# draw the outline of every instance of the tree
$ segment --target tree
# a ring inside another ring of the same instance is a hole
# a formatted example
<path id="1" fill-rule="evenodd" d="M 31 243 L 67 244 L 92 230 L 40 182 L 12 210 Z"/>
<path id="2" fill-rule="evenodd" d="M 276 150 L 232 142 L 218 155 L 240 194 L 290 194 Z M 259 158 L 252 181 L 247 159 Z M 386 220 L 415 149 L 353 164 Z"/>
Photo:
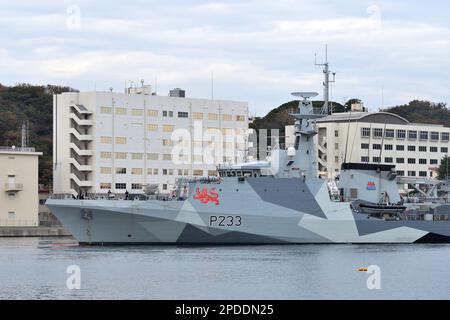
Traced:
<path id="1" fill-rule="evenodd" d="M 353 99 L 349 99 L 344 105 L 345 109 L 346 112 L 351 111 L 351 108 L 353 104 L 361 104 L 362 102 L 362 100 L 355 98 L 351 98 Z"/>
<path id="2" fill-rule="evenodd" d="M 439 174 L 438 177 L 439 180 L 447 180 L 450 175 L 450 158 L 447 156 L 441 160 L 441 162 L 438 171 Z"/>

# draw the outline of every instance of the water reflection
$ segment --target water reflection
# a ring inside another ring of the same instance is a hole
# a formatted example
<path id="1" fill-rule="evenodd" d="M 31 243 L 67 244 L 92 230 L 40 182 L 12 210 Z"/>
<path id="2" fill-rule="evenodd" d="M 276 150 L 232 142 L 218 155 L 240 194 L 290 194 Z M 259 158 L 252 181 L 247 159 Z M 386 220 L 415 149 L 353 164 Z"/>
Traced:
<path id="1" fill-rule="evenodd" d="M 13 239 L 0 239 L 0 299 L 226 299 L 434 299 L 450 299 L 450 281 L 447 268 L 450 257 L 450 245 L 303 245 L 269 246 L 176 246 L 87 247 L 80 246 L 71 238 L 17 238 Z M 382 290 L 368 290 L 366 286 L 367 274 L 355 270 L 359 267 L 378 264 L 382 271 Z M 66 270 L 69 265 L 78 265 L 81 269 L 81 290 L 68 290 L 66 286 L 67 275 Z"/>

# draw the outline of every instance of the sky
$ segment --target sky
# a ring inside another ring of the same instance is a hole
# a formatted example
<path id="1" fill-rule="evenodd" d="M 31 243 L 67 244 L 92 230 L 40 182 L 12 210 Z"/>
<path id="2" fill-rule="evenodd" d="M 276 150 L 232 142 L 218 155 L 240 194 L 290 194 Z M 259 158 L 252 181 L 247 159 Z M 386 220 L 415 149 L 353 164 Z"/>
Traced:
<path id="1" fill-rule="evenodd" d="M 385 1 L 345 0 L 340 1 L 270 0 L 216 1 L 182 0 L 151 1 L 136 0 L 120 1 L 0 0 L 0 83 L 7 86 L 20 83 L 65 85 L 84 91 L 113 89 L 121 93 L 131 80 L 136 84 L 142 80 L 157 88 L 158 95 L 167 95 L 170 89 L 177 87 L 185 88 L 187 97 L 212 98 L 211 74 L 214 79 L 213 98 L 248 102 L 251 115 L 261 116 L 283 103 L 292 100 L 290 93 L 294 91 L 318 91 L 322 97 L 323 74 L 320 68 L 313 65 L 316 52 L 318 62 L 324 62 L 326 43 L 328 47 L 328 58 L 332 71 L 337 73 L 332 89 L 332 99 L 341 103 L 351 98 L 360 98 L 372 111 L 418 99 L 450 103 L 450 1 L 415 1 L 407 0 Z"/>

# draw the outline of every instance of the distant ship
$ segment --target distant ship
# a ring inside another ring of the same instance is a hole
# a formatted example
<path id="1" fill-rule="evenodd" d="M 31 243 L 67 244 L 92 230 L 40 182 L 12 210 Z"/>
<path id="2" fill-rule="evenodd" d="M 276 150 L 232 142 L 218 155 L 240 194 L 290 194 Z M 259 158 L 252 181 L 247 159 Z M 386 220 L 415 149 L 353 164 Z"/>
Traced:
<path id="1" fill-rule="evenodd" d="M 376 164 L 357 164 L 347 163 L 343 165 L 337 190 L 330 187 L 329 183 L 318 176 L 317 155 L 313 138 L 316 134 L 315 120 L 327 114 L 315 114 L 311 100 L 317 93 L 293 93 L 301 98 L 298 110 L 293 116 L 296 120 L 295 146 L 284 150 L 279 149 L 273 150 L 269 160 L 218 167 L 218 179 L 196 179 L 180 182 L 175 196 L 127 200 L 89 199 L 78 200 L 62 195 L 54 195 L 45 203 L 80 244 L 97 245 L 122 244 L 291 244 L 336 243 L 450 243 L 450 205 L 440 205 L 424 211 L 409 210 L 407 205 L 403 204 L 397 188 L 395 166 Z M 358 199 L 353 202 L 346 199 Z"/>

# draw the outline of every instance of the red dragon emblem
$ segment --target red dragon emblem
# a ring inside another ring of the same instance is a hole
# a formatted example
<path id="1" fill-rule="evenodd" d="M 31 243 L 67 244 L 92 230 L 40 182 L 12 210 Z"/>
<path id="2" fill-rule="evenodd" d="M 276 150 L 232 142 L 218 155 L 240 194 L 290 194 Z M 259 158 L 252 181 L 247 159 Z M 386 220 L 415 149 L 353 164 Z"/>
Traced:
<path id="1" fill-rule="evenodd" d="M 207 188 L 203 188 L 201 192 L 199 188 L 196 188 L 196 196 L 195 194 L 193 199 L 198 200 L 204 204 L 211 202 L 216 203 L 214 204 L 219 205 L 219 195 L 215 188 L 211 188 L 209 194 L 208 193 Z"/>

